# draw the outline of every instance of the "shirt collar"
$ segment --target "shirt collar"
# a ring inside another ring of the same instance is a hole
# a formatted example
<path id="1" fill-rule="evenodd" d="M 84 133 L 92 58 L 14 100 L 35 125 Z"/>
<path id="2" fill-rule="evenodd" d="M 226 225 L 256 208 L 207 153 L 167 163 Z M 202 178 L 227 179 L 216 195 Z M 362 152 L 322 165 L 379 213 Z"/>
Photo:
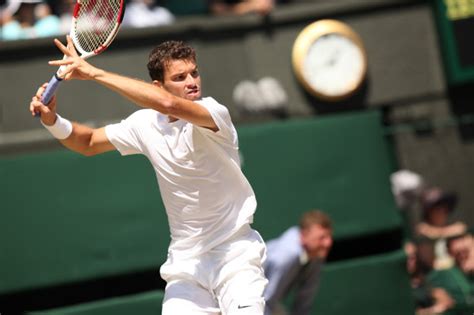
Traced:
<path id="1" fill-rule="evenodd" d="M 308 255 L 304 248 L 302 248 L 302 250 L 300 254 L 299 259 L 301 265 L 306 265 L 304 264 L 308 263 L 309 259 Z"/>

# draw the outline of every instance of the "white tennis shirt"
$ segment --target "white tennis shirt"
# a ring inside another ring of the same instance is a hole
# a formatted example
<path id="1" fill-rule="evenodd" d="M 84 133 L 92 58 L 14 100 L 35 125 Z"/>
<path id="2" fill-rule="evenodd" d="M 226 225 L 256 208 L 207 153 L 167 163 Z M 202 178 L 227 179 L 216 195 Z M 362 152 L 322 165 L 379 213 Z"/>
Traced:
<path id="1" fill-rule="evenodd" d="M 256 206 L 255 194 L 241 170 L 238 149 L 238 137 L 227 108 L 209 96 L 196 102 L 207 108 L 219 129 L 217 132 L 180 120 L 170 123 L 167 116 L 151 109 L 145 109 L 137 111 L 119 123 L 106 126 L 106 136 L 122 155 L 143 154 L 149 159 L 155 171 L 163 202 L 167 213 L 171 236 L 170 249 L 175 257 L 194 257 L 220 244 L 231 236 L 244 225 L 252 222 Z"/>

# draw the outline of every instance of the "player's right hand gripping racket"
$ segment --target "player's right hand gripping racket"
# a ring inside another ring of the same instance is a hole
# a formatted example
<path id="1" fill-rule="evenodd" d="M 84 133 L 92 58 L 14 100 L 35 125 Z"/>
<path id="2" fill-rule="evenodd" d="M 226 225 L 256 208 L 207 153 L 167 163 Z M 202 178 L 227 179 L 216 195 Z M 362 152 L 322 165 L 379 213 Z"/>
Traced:
<path id="1" fill-rule="evenodd" d="M 118 32 L 125 11 L 124 0 L 77 0 L 74 9 L 72 21 L 72 26 L 70 32 L 70 36 L 80 57 L 84 59 L 97 55 L 104 51 L 111 43 Z M 42 99 L 42 104 L 48 104 L 62 80 L 61 75 L 64 66 L 62 65 L 52 78 L 43 94 Z"/>

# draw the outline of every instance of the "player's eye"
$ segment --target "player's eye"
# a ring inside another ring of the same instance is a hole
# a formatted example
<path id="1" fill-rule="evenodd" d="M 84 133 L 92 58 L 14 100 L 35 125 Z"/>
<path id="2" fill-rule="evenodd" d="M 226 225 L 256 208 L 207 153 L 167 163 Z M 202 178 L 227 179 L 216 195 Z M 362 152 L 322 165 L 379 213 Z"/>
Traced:
<path id="1" fill-rule="evenodd" d="M 197 70 L 195 70 L 191 72 L 192 77 L 195 78 L 199 77 L 199 71 Z"/>

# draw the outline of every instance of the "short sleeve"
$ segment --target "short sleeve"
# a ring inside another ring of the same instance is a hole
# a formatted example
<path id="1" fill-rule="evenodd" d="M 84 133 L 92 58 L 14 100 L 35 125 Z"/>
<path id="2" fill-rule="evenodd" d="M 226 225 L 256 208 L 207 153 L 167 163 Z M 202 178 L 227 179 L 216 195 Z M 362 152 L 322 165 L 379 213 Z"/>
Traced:
<path id="1" fill-rule="evenodd" d="M 229 142 L 237 146 L 237 133 L 231 119 L 230 113 L 226 107 L 220 104 L 214 99 L 210 97 L 207 97 L 203 99 L 195 102 L 205 107 L 209 112 L 214 121 L 219 129 L 216 133 L 211 130 L 203 127 L 197 127 L 203 132 L 219 141 Z"/>
<path id="2" fill-rule="evenodd" d="M 140 128 L 142 121 L 141 117 L 144 116 L 137 112 L 118 123 L 107 125 L 105 128 L 106 135 L 110 141 L 122 155 L 138 154 L 143 152 L 142 148 L 143 148 L 142 142 L 140 138 Z"/>

